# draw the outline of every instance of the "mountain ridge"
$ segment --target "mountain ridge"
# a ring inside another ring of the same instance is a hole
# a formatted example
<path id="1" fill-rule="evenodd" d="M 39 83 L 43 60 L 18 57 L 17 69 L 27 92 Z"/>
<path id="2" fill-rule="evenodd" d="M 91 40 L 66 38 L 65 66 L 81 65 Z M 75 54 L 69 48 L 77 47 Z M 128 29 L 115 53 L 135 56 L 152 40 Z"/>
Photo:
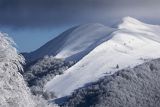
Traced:
<path id="1" fill-rule="evenodd" d="M 35 60 L 39 58 L 43 58 L 46 55 L 51 55 L 57 57 L 55 58 L 60 58 L 74 61 L 78 61 L 79 60 L 89 52 L 93 49 L 100 43 L 103 42 L 108 35 L 115 30 L 114 28 L 110 28 L 101 24 L 95 23 L 91 23 L 93 24 L 87 24 L 74 27 L 64 32 L 55 38 L 51 40 L 37 50 L 30 53 L 25 53 L 23 54 L 28 62 L 34 61 Z M 98 44 L 96 45 L 94 44 Z"/>
<path id="2" fill-rule="evenodd" d="M 131 68 L 135 66 L 143 63 L 152 59 L 155 59 L 160 57 L 160 51 L 157 50 L 160 48 L 160 43 L 156 41 L 158 39 L 160 40 L 159 32 L 158 31 L 156 32 L 155 28 L 158 29 L 159 27 L 157 26 L 145 24 L 135 19 L 128 17 L 130 18 L 125 18 L 118 29 L 110 34 L 110 39 L 107 40 L 103 42 L 97 46 L 91 51 L 87 54 L 79 61 L 73 66 L 64 72 L 64 74 L 60 75 L 57 76 L 47 83 L 45 87 L 46 90 L 49 91 L 55 92 L 55 93 L 58 98 L 63 97 L 69 95 L 75 90 L 79 88 L 84 86 L 86 84 L 96 81 L 100 78 L 107 75 L 111 75 L 113 74 L 120 69 L 126 68 L 127 67 L 131 67 Z M 118 68 L 116 67 L 118 64 Z M 70 84 L 69 86 L 66 84 Z M 134 21 L 136 22 L 131 22 Z"/>

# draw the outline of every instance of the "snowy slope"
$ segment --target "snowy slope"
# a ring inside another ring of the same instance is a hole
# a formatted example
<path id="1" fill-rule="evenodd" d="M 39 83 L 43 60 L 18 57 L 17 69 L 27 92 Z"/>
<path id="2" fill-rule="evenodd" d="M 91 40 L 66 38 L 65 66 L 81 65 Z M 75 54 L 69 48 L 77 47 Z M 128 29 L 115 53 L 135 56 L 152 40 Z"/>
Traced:
<path id="1" fill-rule="evenodd" d="M 37 50 L 27 55 L 27 59 L 28 59 L 31 61 L 33 61 L 39 58 L 41 58 L 45 56 L 46 55 L 52 55 L 56 57 L 57 58 L 63 58 L 68 60 L 72 60 L 76 61 L 80 59 L 88 53 L 98 45 L 109 38 L 108 36 L 114 29 L 105 26 L 97 23 L 93 24 L 91 24 L 81 25 L 70 29 L 61 34 L 61 35 L 50 41 L 43 46 Z"/>
<path id="2" fill-rule="evenodd" d="M 84 86 L 85 85 L 91 82 L 93 82 L 106 75 L 110 75 L 114 73 L 116 71 L 123 68 L 128 67 L 133 67 L 144 62 L 149 59 L 159 58 L 160 56 L 160 26 L 151 25 L 145 24 L 135 19 L 129 17 L 125 17 L 127 18 L 124 18 L 121 24 L 119 24 L 117 30 L 111 34 L 110 33 L 109 39 L 99 45 L 95 48 L 88 54 L 84 57 L 77 63 L 66 71 L 65 71 L 63 75 L 57 76 L 46 84 L 45 88 L 46 90 L 54 92 L 55 94 L 58 98 L 63 97 L 67 95 L 70 95 L 74 90 Z M 116 68 L 117 64 L 120 65 L 118 69 Z"/>

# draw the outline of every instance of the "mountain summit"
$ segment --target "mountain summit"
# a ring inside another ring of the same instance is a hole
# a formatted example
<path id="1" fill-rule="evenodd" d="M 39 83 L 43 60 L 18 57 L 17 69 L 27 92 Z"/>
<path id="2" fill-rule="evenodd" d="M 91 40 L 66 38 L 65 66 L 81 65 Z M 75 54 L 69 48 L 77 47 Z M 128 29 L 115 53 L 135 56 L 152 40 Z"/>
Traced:
<path id="1" fill-rule="evenodd" d="M 64 72 L 64 74 L 57 76 L 47 83 L 45 87 L 46 90 L 51 91 L 55 93 L 57 97 L 63 97 L 69 95 L 75 90 L 88 84 L 96 81 L 102 77 L 113 74 L 114 73 L 119 70 L 127 67 L 131 67 L 131 68 L 135 66 L 143 63 L 146 61 L 160 57 L 160 50 L 159 52 L 160 46 L 160 35 L 159 37 L 160 31 L 159 33 L 160 26 L 151 25 L 143 23 L 133 18 L 128 17 L 123 19 L 122 23 L 118 25 L 118 28 L 113 30 L 112 29 L 110 33 L 108 33 L 108 28 L 106 32 L 104 28 L 101 33 L 108 36 L 104 39 L 100 39 L 104 41 L 102 41 L 97 44 L 99 45 L 94 45 L 94 48 L 84 55 L 85 56 L 81 59 L 73 66 Z M 97 36 L 95 37 L 103 36 L 99 34 L 95 34 L 96 33 L 91 30 L 87 30 L 89 34 L 90 33 L 92 32 L 96 35 L 92 36 L 93 37 Z M 78 39 L 83 41 L 87 39 L 87 41 L 89 41 L 91 37 L 86 38 L 87 34 L 86 36 L 85 34 L 85 39 L 79 38 Z M 63 54 L 59 54 L 62 55 L 63 57 Z"/>
<path id="2" fill-rule="evenodd" d="M 159 37 L 160 31 L 160 26 L 156 25 L 152 25 L 144 23 L 136 19 L 130 17 L 126 17 L 114 28 L 108 27 L 98 23 L 81 25 L 72 28 L 64 32 L 38 49 L 30 53 L 25 55 L 29 63 L 43 57 L 46 55 L 52 56 L 59 59 L 63 59 L 66 61 L 73 61 L 77 62 L 77 63 L 65 71 L 64 71 L 62 75 L 57 75 L 51 80 L 45 84 L 45 90 L 50 92 L 54 92 L 58 98 L 66 96 L 71 94 L 75 90 L 86 85 L 96 81 L 101 78 L 105 76 L 111 75 L 117 71 L 124 68 L 131 67 L 131 68 L 150 60 L 155 59 L 160 57 L 160 35 Z"/>

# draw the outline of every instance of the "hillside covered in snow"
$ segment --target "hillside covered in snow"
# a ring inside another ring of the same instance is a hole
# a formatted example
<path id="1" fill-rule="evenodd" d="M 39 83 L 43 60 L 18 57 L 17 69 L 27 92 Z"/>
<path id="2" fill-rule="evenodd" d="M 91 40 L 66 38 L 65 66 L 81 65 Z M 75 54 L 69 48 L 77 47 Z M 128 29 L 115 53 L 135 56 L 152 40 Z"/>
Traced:
<path id="1" fill-rule="evenodd" d="M 64 45 L 64 47 L 59 49 L 62 50 L 54 56 L 56 57 L 67 58 L 71 55 L 72 52 L 77 52 L 76 56 L 80 57 L 79 61 L 73 66 L 67 70 L 61 75 L 58 75 L 55 77 L 45 85 L 45 90 L 49 91 L 54 92 L 57 97 L 60 98 L 71 94 L 75 90 L 79 88 L 83 87 L 88 84 L 94 82 L 103 77 L 109 75 L 113 74 L 117 71 L 129 67 L 133 67 L 137 65 L 141 64 L 152 59 L 160 58 L 160 35 L 159 37 L 160 31 L 160 26 L 155 25 L 151 25 L 143 23 L 131 17 L 127 17 L 122 20 L 122 22 L 117 25 L 117 28 L 110 28 L 108 27 L 102 30 L 98 29 L 105 28 L 96 24 L 96 30 L 90 29 L 90 26 L 87 26 L 85 29 L 86 36 L 82 33 L 71 42 L 69 42 L 69 45 Z M 82 42 L 81 43 L 76 45 L 77 41 L 83 41 L 87 43 L 93 43 L 92 49 L 87 47 L 91 45 L 86 45 Z M 85 49 L 83 48 L 87 49 L 87 53 L 82 57 L 80 53 L 81 49 Z M 77 35 L 81 32 L 85 32 L 81 29 L 80 31 L 75 30 L 72 34 Z M 65 40 L 70 40 L 75 36 L 71 37 L 66 36 Z M 91 37 L 90 33 L 95 34 Z M 95 37 L 97 39 L 91 39 Z M 77 48 L 77 46 L 80 47 L 81 48 Z"/>
<path id="2" fill-rule="evenodd" d="M 159 102 L 155 103 L 159 97 L 159 93 L 158 91 L 156 96 L 153 91 L 155 87 L 155 91 L 159 90 L 159 85 L 148 88 L 152 85 L 156 84 L 159 80 L 157 76 L 159 71 L 159 60 L 152 60 L 155 59 L 160 58 L 160 26 L 147 24 L 130 17 L 124 17 L 114 28 L 103 25 L 98 23 L 81 25 L 72 28 L 64 32 L 44 45 L 38 49 L 30 53 L 25 53 L 23 54 L 26 59 L 29 66 L 25 71 L 23 75 L 31 89 L 34 94 L 43 95 L 47 97 L 45 98 L 52 102 L 52 100 L 59 104 L 61 104 L 66 107 L 91 107 L 89 106 L 98 107 L 113 107 L 122 106 L 125 104 L 132 107 L 132 106 L 148 107 L 154 105 L 158 107 Z M 137 100 L 143 101 L 138 103 Z M 147 84 L 148 81 L 152 84 Z M 46 55 L 50 57 L 45 58 Z M 144 83 L 147 86 L 143 86 Z M 72 64 L 69 62 L 74 62 Z"/>
<path id="3" fill-rule="evenodd" d="M 63 105 L 62 107 L 159 107 L 160 105 L 160 90 L 159 92 L 160 86 L 160 59 L 156 59 L 137 66 L 133 68 L 129 68 L 121 70 L 120 70 L 112 75 L 104 77 L 96 82 L 91 84 L 90 85 L 76 90 L 68 99 Z"/>
<path id="4" fill-rule="evenodd" d="M 74 27 L 64 32 L 54 39 L 48 42 L 43 46 L 38 49 L 37 50 L 27 54 L 26 52 L 24 55 L 28 62 L 34 61 L 47 55 L 51 55 L 54 56 L 59 59 L 64 59 L 68 60 L 77 61 L 79 60 L 87 54 L 97 46 L 110 38 L 109 34 L 115 30 L 115 29 L 107 27 L 101 24 L 96 23 L 94 24 L 87 24 Z"/>

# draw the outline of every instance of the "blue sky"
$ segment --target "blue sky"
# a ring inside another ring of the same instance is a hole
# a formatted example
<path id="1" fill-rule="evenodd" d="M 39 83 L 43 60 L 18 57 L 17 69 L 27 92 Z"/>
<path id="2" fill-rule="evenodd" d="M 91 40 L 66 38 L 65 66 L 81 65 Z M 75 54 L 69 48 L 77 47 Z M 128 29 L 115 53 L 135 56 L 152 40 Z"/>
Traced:
<path id="1" fill-rule="evenodd" d="M 18 49 L 22 52 L 29 52 L 34 50 L 38 48 L 51 39 L 55 37 L 67 29 L 76 25 L 88 23 L 101 23 L 105 25 L 114 25 L 124 17 L 129 16 L 133 17 L 145 22 L 153 24 L 160 24 L 160 0 L 0 0 L 0 31 L 7 33 L 14 39 L 18 46 Z"/>
<path id="2" fill-rule="evenodd" d="M 1 31 L 8 34 L 15 42 L 17 46 L 16 46 L 19 51 L 22 52 L 29 52 L 33 51 L 41 46 L 50 40 L 54 38 L 64 31 L 64 30 L 68 28 L 62 27 L 64 28 L 54 29 L 56 28 L 50 29 L 52 28 L 45 29 L 47 28 L 41 29 L 36 28 L 32 29 L 16 29 L 10 28 L 12 29 L 8 28 L 2 28 Z"/>

